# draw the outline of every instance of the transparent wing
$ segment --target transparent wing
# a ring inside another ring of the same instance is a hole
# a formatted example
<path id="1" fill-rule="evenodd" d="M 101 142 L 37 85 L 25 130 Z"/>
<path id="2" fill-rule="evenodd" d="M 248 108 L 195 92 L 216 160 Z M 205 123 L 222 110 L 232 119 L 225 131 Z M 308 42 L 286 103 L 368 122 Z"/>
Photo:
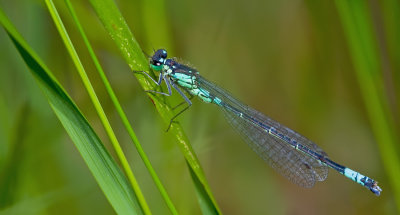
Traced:
<path id="1" fill-rule="evenodd" d="M 295 149 L 288 143 L 281 139 L 275 137 L 271 135 L 262 128 L 239 116 L 226 107 L 230 106 L 238 110 L 243 113 L 253 117 L 260 122 L 276 129 L 278 133 L 282 134 L 292 139 L 318 153 L 326 156 L 325 152 L 315 144 L 309 140 L 290 129 L 269 118 L 261 113 L 240 102 L 234 98 L 227 92 L 220 88 L 216 85 L 206 80 L 200 76 L 196 78 L 198 86 L 210 92 L 210 95 L 220 98 L 225 103 L 225 107 L 222 107 L 226 117 L 230 123 L 241 135 L 255 152 L 268 163 L 277 171 L 294 183 L 300 186 L 308 188 L 314 186 L 316 181 L 322 181 L 326 179 L 328 174 L 328 167 L 311 157 Z"/>

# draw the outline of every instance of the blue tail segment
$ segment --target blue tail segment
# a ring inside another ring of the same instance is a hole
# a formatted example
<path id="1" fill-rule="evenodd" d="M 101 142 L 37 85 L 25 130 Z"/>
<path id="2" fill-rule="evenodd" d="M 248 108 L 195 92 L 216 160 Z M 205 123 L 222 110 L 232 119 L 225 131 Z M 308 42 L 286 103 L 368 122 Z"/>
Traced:
<path id="1" fill-rule="evenodd" d="M 382 189 L 378 186 L 376 181 L 353 170 L 348 168 L 345 168 L 343 174 L 343 175 L 361 185 L 367 188 L 371 191 L 376 195 L 379 196 Z"/>

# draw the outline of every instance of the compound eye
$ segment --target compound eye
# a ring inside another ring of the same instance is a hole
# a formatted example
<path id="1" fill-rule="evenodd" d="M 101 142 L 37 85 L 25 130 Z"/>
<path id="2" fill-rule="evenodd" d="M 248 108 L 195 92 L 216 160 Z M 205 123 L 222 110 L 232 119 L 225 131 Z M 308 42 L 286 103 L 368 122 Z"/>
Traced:
<path id="1" fill-rule="evenodd" d="M 167 57 L 167 51 L 165 49 L 161 49 L 159 50 L 160 52 L 160 57 L 166 59 Z"/>

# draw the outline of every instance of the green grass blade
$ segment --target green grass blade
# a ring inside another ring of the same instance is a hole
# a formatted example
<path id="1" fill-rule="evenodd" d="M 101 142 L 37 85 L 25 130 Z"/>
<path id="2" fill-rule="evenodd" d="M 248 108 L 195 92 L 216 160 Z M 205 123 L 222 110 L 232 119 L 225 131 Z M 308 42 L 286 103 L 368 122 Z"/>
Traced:
<path id="1" fill-rule="evenodd" d="M 377 41 L 372 29 L 372 22 L 369 13 L 366 1 L 358 0 L 349 1 L 341 0 L 337 0 L 336 3 L 348 42 L 356 73 L 373 131 L 376 138 L 386 172 L 390 181 L 392 191 L 394 194 L 398 209 L 400 212 L 400 184 L 397 182 L 400 177 L 400 161 L 398 157 L 396 143 L 400 142 L 394 131 L 394 123 L 389 110 L 387 97 L 384 91 L 382 73 L 382 71 L 379 60 L 379 54 L 377 50 Z"/>
<path id="2" fill-rule="evenodd" d="M 106 197 L 114 209 L 119 214 L 143 214 L 142 210 L 136 196 L 122 172 L 114 160 L 105 148 L 96 134 L 80 111 L 62 87 L 54 77 L 50 71 L 37 55 L 24 40 L 10 22 L 0 8 L 0 22 L 6 31 L 32 73 L 47 98 L 49 103 L 72 140 L 79 151 Z"/>
<path id="3" fill-rule="evenodd" d="M 146 50 L 150 50 L 154 47 L 161 47 L 165 49 L 170 53 L 174 53 L 174 47 L 172 41 L 172 37 L 171 28 L 168 21 L 166 2 L 163 0 L 148 0 L 141 3 L 143 16 L 143 20 L 145 32 L 146 44 Z M 197 198 L 201 209 L 203 214 L 217 214 L 218 210 L 213 203 L 206 191 L 197 177 L 193 171 L 189 166 L 190 175 L 194 184 Z M 154 26 L 159 26 L 155 29 Z M 161 38 L 160 35 L 164 35 Z"/>
<path id="4" fill-rule="evenodd" d="M 141 2 L 146 42 L 146 50 L 150 50 L 154 47 L 161 47 L 166 49 L 170 53 L 174 53 L 174 47 L 172 41 L 172 37 L 171 28 L 169 25 L 167 13 L 166 2 L 163 0 L 145 0 L 147 1 Z M 194 184 L 197 198 L 201 209 L 203 214 L 217 214 L 218 211 L 199 180 L 193 171 L 189 166 L 190 175 Z M 155 25 L 158 28 L 154 28 Z M 164 35 L 161 38 L 160 35 Z"/>
<path id="5" fill-rule="evenodd" d="M 199 203 L 202 213 L 203 214 L 218 214 L 218 210 L 214 205 L 212 202 L 212 200 L 207 194 L 201 183 L 198 179 L 193 171 L 189 165 L 189 170 L 196 189 L 196 193 Z"/>
<path id="6" fill-rule="evenodd" d="M 123 151 L 112 128 L 104 111 L 100 103 L 87 75 L 71 41 L 62 22 L 61 18 L 60 18 L 52 0 L 45 0 L 49 11 L 58 30 L 71 57 L 75 65 L 94 106 L 104 127 L 125 172 L 137 196 L 142 208 L 146 214 L 151 214 L 150 210 L 134 175 Z"/>
<path id="7" fill-rule="evenodd" d="M 131 125 L 130 124 L 128 119 L 120 104 L 102 68 L 98 59 L 95 54 L 93 49 L 80 23 L 71 3 L 69 0 L 65 0 L 66 4 L 83 39 L 87 47 L 91 57 L 96 67 L 108 93 L 117 111 L 137 150 L 156 185 L 170 210 L 172 214 L 178 214 L 172 202 L 160 180 L 157 175 L 148 158 L 139 142 L 139 141 Z"/>
<path id="8" fill-rule="evenodd" d="M 112 0 L 90 0 L 92 6 L 106 29 L 119 48 L 124 58 L 132 70 L 137 71 L 149 71 L 148 61 L 145 57 L 139 45 L 130 30 L 120 12 Z M 199 162 L 181 126 L 177 123 L 173 123 L 169 132 L 174 135 L 181 150 L 187 161 L 206 192 L 217 211 L 220 212 Z M 163 96 L 148 94 L 162 118 L 166 126 L 168 125 L 170 120 L 174 115 L 174 114 L 170 107 L 166 103 L 162 102 Z M 141 74 L 136 74 L 136 77 L 144 90 L 151 90 L 156 88 L 155 84 L 150 81 L 144 76 Z"/>

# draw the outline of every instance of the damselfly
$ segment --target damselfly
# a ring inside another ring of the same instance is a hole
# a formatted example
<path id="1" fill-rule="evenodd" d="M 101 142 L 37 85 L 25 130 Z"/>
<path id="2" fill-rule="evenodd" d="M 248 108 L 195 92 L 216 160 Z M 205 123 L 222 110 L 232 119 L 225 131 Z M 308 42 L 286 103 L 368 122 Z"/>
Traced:
<path id="1" fill-rule="evenodd" d="M 153 70 L 160 72 L 158 81 L 154 80 L 150 75 L 145 72 L 144 73 L 159 86 L 164 80 L 168 89 L 168 93 L 153 91 L 149 91 L 169 96 L 172 94 L 171 86 L 181 95 L 188 105 L 181 111 L 171 119 L 169 127 L 175 118 L 189 108 L 192 104 L 191 100 L 185 95 L 184 90 L 191 96 L 197 96 L 206 103 L 211 103 L 215 104 L 221 108 L 230 123 L 246 141 L 251 148 L 277 171 L 294 183 L 300 186 L 308 188 L 313 187 L 316 181 L 324 181 L 327 177 L 329 168 L 333 169 L 368 189 L 379 196 L 382 189 L 378 186 L 376 181 L 353 170 L 332 161 L 322 149 L 312 142 L 294 131 L 282 125 L 250 107 L 240 102 L 227 92 L 216 85 L 200 76 L 198 71 L 180 63 L 172 59 L 167 59 L 167 52 L 163 49 L 158 49 L 150 59 L 150 65 Z"/>

